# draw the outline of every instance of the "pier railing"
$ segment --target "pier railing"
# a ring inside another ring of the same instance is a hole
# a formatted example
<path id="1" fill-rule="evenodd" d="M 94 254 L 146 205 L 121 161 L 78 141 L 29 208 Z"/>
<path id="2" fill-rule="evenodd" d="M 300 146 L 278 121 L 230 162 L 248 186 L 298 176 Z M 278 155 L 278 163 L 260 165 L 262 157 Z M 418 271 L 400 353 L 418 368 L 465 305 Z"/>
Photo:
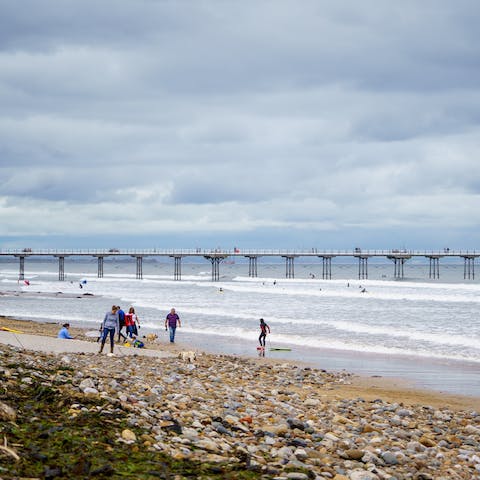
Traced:
<path id="1" fill-rule="evenodd" d="M 423 256 L 462 257 L 466 255 L 475 255 L 480 256 L 480 251 L 472 250 L 418 250 L 392 249 L 388 250 L 366 249 L 341 250 L 337 249 L 239 249 L 226 249 L 218 248 L 206 249 L 202 248 L 194 249 L 159 249 L 155 248 L 145 249 L 40 249 L 25 248 L 21 249 L 0 249 L 0 255 L 49 256 L 89 256 L 93 255 L 118 256 L 143 255 L 160 256 L 180 255 L 191 256 L 199 256 L 215 254 L 233 256 L 245 256 L 249 255 L 266 256 L 282 256 L 286 255 L 305 256 L 350 256 L 354 257 L 363 256 L 408 256 L 415 257 Z"/>

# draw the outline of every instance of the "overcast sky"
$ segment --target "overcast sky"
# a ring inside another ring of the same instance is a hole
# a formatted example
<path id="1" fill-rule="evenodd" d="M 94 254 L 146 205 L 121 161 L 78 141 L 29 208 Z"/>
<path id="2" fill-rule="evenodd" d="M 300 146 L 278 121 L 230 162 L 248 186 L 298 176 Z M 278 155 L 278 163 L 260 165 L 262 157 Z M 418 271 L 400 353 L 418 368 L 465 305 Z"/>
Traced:
<path id="1" fill-rule="evenodd" d="M 0 0 L 0 238 L 2 247 L 46 246 L 197 247 L 215 246 L 353 248 L 480 248 L 480 3 L 476 0 L 371 1 L 271 0 L 213 1 L 101 0 Z"/>

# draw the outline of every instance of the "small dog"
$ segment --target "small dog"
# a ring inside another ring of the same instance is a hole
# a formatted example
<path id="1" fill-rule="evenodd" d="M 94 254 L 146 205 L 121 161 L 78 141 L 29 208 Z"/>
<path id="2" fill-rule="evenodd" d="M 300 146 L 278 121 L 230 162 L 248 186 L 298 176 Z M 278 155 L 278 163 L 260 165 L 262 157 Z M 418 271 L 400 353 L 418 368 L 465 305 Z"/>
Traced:
<path id="1" fill-rule="evenodd" d="M 196 359 L 196 352 L 194 351 L 183 351 L 185 352 L 180 352 L 177 357 L 189 363 L 193 363 Z"/>
<path id="2" fill-rule="evenodd" d="M 144 337 L 147 341 L 152 342 L 156 341 L 158 339 L 158 335 L 153 333 L 150 333 L 144 336 Z"/>

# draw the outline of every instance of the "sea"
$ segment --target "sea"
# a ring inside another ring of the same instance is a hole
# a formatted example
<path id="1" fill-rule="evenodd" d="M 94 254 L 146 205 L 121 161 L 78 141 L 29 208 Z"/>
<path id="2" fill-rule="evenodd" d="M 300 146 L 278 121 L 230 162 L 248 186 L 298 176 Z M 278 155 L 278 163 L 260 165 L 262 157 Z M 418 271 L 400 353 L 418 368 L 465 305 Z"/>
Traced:
<path id="1" fill-rule="evenodd" d="M 332 279 L 322 280 L 322 263 L 303 263 L 296 258 L 294 279 L 286 279 L 285 263 L 268 263 L 267 259 L 258 258 L 258 278 L 248 277 L 248 263 L 221 262 L 219 281 L 212 282 L 211 264 L 207 260 L 183 261 L 181 281 L 173 279 L 173 260 L 161 258 L 143 259 L 143 279 L 136 279 L 135 259 L 118 257 L 105 258 L 104 278 L 97 278 L 97 262 L 95 258 L 67 257 L 65 261 L 65 281 L 58 281 L 58 260 L 26 258 L 25 281 L 19 279 L 18 259 L 3 257 L 0 262 L 0 315 L 43 322 L 68 323 L 90 329 L 98 329 L 106 311 L 115 303 L 125 310 L 134 305 L 142 326 L 140 334 L 158 333 L 160 343 L 169 342 L 164 327 L 165 316 L 173 306 L 183 321 L 176 338 L 179 345 L 222 354 L 258 356 L 259 319 L 263 318 L 270 327 L 265 356 L 336 371 L 345 370 L 360 375 L 395 378 L 408 381 L 415 387 L 480 397 L 480 279 L 464 280 L 464 263 L 440 265 L 440 279 L 429 279 L 429 264 L 405 264 L 404 279 L 395 279 L 393 263 L 369 264 L 368 279 L 358 279 L 358 263 L 332 263 Z"/>

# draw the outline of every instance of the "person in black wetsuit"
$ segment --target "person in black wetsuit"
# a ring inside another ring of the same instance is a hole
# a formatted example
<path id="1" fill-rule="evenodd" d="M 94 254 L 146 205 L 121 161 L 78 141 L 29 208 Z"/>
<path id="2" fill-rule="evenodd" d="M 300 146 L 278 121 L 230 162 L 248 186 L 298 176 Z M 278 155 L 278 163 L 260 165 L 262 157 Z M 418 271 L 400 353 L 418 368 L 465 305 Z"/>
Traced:
<path id="1" fill-rule="evenodd" d="M 270 327 L 265 322 L 263 318 L 261 318 L 260 321 L 260 326 L 261 332 L 259 338 L 259 342 L 261 347 L 265 347 L 265 343 L 267 332 L 270 333 Z"/>

